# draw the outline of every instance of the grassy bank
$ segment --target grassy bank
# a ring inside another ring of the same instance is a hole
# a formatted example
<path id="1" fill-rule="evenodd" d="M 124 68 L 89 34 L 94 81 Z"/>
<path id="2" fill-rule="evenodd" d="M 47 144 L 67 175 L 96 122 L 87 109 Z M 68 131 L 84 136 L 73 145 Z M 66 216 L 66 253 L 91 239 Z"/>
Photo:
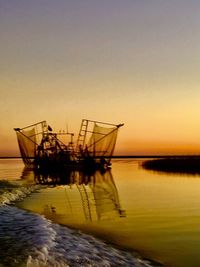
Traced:
<path id="1" fill-rule="evenodd" d="M 173 173 L 181 173 L 196 174 L 200 174 L 200 158 L 199 156 L 197 157 L 184 157 L 178 158 L 174 157 L 170 158 L 154 159 L 145 161 L 142 163 L 142 167 L 149 170 L 153 170 L 157 171 Z"/>

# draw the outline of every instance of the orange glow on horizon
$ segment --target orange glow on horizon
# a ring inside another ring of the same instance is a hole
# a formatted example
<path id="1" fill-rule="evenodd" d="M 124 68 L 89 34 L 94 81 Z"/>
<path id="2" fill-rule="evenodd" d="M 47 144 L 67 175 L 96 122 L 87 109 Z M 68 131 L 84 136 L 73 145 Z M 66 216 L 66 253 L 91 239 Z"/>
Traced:
<path id="1" fill-rule="evenodd" d="M 124 140 L 119 142 L 117 142 L 115 149 L 114 155 L 119 156 L 134 156 L 136 155 L 141 156 L 150 155 L 154 156 L 159 155 L 200 155 L 200 144 L 176 142 L 168 142 L 140 140 Z M 20 156 L 19 148 L 18 147 L 17 138 L 15 137 L 12 141 L 9 146 L 7 145 L 10 140 L 7 138 L 4 139 L 5 143 L 1 146 L 0 157 L 7 156 Z"/>
<path id="2" fill-rule="evenodd" d="M 130 141 L 129 139 L 129 142 L 126 141 L 116 146 L 115 155 L 136 155 L 140 156 L 147 155 L 200 155 L 200 144 L 183 143 L 177 142 L 157 142 L 155 141 L 149 142 L 145 140 L 143 141 Z"/>

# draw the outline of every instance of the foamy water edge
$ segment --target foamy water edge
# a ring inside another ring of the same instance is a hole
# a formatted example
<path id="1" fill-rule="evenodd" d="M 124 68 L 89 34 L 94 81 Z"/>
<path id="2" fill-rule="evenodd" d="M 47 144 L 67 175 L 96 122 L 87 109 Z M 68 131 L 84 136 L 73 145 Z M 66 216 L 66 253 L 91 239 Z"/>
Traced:
<path id="1" fill-rule="evenodd" d="M 109 267 L 111 266 L 116 267 L 124 266 L 147 267 L 153 266 L 150 262 L 135 256 L 133 253 L 117 249 L 101 241 L 94 237 L 85 234 L 51 222 L 43 216 L 17 208 L 13 205 L 15 202 L 21 200 L 42 187 L 39 185 L 30 185 L 14 188 L 4 192 L 0 197 L 0 246 L 6 248 L 0 253 L 2 254 L 0 258 L 3 266 L 18 266 L 23 263 L 28 267 L 41 267 L 48 266 L 53 267 L 72 266 L 76 267 L 81 266 L 90 267 L 88 266 L 98 267 L 102 266 Z M 13 263 L 9 263 L 11 258 L 12 258 Z"/>

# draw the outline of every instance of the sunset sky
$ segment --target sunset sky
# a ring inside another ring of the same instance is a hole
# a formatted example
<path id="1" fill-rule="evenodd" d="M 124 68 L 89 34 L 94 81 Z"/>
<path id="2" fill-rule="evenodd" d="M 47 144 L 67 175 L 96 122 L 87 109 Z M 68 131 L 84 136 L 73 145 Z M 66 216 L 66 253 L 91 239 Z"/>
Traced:
<path id="1" fill-rule="evenodd" d="M 14 127 L 22 127 L 41 120 L 47 120 L 54 130 L 66 129 L 67 124 L 70 131 L 78 132 L 82 118 L 93 119 L 115 123 L 126 123 L 120 130 L 115 154 L 143 155 L 148 154 L 200 154 L 200 10 L 200 1 L 192 0 L 176 0 L 172 1 L 154 0 L 24 0 L 0 0 L 0 156 L 13 156 L 18 155 L 18 147 Z"/>

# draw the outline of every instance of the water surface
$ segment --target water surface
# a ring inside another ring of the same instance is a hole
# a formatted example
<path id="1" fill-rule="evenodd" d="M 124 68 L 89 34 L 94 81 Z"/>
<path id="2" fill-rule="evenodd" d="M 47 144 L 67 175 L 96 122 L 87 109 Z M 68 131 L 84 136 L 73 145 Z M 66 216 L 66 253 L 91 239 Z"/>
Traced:
<path id="1" fill-rule="evenodd" d="M 91 234 L 107 242 L 132 251 L 136 250 L 144 257 L 150 258 L 162 263 L 166 266 L 179 267 L 200 266 L 200 257 L 199 253 L 200 245 L 200 176 L 196 175 L 170 174 L 148 171 L 141 168 L 141 159 L 133 160 L 114 160 L 111 172 L 102 173 L 98 172 L 91 175 L 85 175 L 78 173 L 67 173 L 60 175 L 56 174 L 49 176 L 34 175 L 31 171 L 25 171 L 21 173 L 20 182 L 29 183 L 37 187 L 32 189 L 31 194 L 15 204 L 21 210 L 27 210 L 43 216 L 51 221 L 53 226 L 56 223 Z M 18 172 L 18 167 L 16 167 L 16 175 Z"/>
<path id="2" fill-rule="evenodd" d="M 16 177 L 18 173 L 19 166 L 23 164 L 19 161 L 2 160 L 0 163 L 0 169 L 2 163 L 2 177 L 0 177 L 0 267 L 17 266 L 40 267 L 49 266 L 71 266 L 76 267 L 80 266 L 87 267 L 92 266 L 96 267 L 105 266 L 111 266 L 116 267 L 121 266 L 131 266 L 144 267 L 153 266 L 147 261 L 142 259 L 132 251 L 126 251 L 115 246 L 111 246 L 110 242 L 104 242 L 92 236 L 79 231 L 80 227 L 74 230 L 69 228 L 66 220 L 63 221 L 66 226 L 61 226 L 62 218 L 65 218 L 75 212 L 74 217 L 71 221 L 71 227 L 78 220 L 81 207 L 80 203 L 85 203 L 85 192 L 82 188 L 82 179 L 87 185 L 90 181 L 90 177 L 81 176 L 76 173 L 72 175 L 68 173 L 54 174 L 52 176 L 44 175 L 36 175 L 32 171 L 22 168 L 21 174 L 15 178 L 8 175 L 13 173 L 14 166 L 16 163 Z M 73 207 L 67 206 L 63 200 L 62 190 L 66 196 L 70 180 L 74 186 L 78 180 L 78 193 L 73 194 L 69 196 L 69 202 L 73 195 L 77 208 L 72 213 Z M 88 212 L 87 202 L 84 206 L 84 216 L 87 220 L 98 219 Z M 112 174 L 108 174 L 108 181 L 111 181 L 111 188 L 113 185 Z M 108 214 L 110 209 L 109 207 L 111 202 L 108 197 Z M 107 179 L 105 182 L 105 188 L 107 188 Z M 100 194 L 98 188 L 96 195 Z M 12 164 L 10 171 L 8 166 Z M 98 203 L 102 202 L 100 197 Z M 81 194 L 82 198 L 77 197 Z M 94 185 L 100 184 L 95 182 Z M 118 202 L 116 194 L 116 202 Z M 116 191 L 114 186 L 114 193 Z"/>

